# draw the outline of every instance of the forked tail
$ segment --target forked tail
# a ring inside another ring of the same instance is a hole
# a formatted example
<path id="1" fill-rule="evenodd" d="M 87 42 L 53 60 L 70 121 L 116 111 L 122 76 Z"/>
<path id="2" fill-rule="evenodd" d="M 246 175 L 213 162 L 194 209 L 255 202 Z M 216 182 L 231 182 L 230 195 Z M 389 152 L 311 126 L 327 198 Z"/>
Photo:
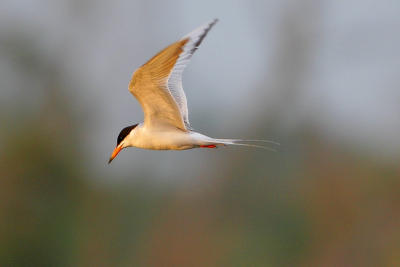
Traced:
<path id="1" fill-rule="evenodd" d="M 276 149 L 264 145 L 260 145 L 260 143 L 267 143 L 272 145 L 279 146 L 280 144 L 276 142 L 267 140 L 253 140 L 235 139 L 213 139 L 216 145 L 231 145 L 242 146 L 259 148 L 268 150 L 276 152 Z M 253 144 L 248 144 L 249 142 Z"/>

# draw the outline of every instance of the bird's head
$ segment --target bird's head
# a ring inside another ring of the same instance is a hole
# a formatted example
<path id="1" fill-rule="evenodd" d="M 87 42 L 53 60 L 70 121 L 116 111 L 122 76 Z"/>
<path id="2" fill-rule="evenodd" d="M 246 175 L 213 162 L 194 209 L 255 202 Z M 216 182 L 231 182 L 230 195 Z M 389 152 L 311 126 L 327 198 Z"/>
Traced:
<path id="1" fill-rule="evenodd" d="M 133 125 L 123 128 L 120 132 L 117 139 L 117 145 L 112 153 L 108 163 L 110 164 L 111 162 L 118 154 L 123 148 L 131 146 L 130 145 L 129 138 L 130 136 L 133 132 L 135 128 L 138 124 L 134 124 L 136 125 Z"/>

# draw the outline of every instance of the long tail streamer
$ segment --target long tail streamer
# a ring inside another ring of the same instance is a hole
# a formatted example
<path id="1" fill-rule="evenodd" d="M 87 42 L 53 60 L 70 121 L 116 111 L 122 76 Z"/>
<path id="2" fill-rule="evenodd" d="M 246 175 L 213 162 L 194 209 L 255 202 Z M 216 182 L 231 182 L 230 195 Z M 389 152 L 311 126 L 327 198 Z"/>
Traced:
<path id="1" fill-rule="evenodd" d="M 248 144 L 245 142 L 257 142 L 273 144 L 274 145 L 279 146 L 280 144 L 276 142 L 268 140 L 255 140 L 235 139 L 214 139 L 217 143 L 227 145 L 233 145 L 242 146 L 259 148 L 271 151 L 276 152 L 276 149 L 269 147 L 257 144 Z"/>

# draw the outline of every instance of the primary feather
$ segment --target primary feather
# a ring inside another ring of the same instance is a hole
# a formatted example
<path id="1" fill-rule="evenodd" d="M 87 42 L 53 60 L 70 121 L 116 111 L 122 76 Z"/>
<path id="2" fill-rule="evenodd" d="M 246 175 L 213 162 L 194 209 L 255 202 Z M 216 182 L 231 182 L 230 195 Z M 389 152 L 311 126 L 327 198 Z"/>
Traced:
<path id="1" fill-rule="evenodd" d="M 216 19 L 198 28 L 184 37 L 180 40 L 170 45 L 157 54 L 135 72 L 129 85 L 130 92 L 137 98 L 143 109 L 145 116 L 144 123 L 150 127 L 161 123 L 171 125 L 182 130 L 187 131 L 190 127 L 188 116 L 187 100 L 182 85 L 182 74 L 190 59 L 210 29 L 218 21 Z"/>

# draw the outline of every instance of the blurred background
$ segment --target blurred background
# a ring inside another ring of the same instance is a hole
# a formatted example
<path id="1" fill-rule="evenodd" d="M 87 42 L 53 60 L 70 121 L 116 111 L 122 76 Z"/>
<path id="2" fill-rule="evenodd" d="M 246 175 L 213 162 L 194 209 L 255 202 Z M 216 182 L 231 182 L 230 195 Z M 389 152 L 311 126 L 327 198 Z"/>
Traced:
<path id="1" fill-rule="evenodd" d="M 400 52 L 400 2 L 395 0 L 376 1 L 354 0 L 346 1 L 288 0 L 250 1 L 151 1 L 145 0 L 125 1 L 63 0 L 21 1 L 3 0 L 0 4 L 0 266 L 400 266 L 400 260 Z M 133 148 L 124 150 L 111 165 L 106 165 L 122 127 L 142 121 L 143 115 L 140 106 L 127 90 L 133 71 L 164 47 L 212 18 L 220 18 L 219 23 L 212 29 L 186 70 L 183 81 L 188 99 L 191 124 L 196 130 L 217 138 L 269 139 L 282 143 L 277 152 L 237 147 L 180 151 L 147 151 Z"/>

